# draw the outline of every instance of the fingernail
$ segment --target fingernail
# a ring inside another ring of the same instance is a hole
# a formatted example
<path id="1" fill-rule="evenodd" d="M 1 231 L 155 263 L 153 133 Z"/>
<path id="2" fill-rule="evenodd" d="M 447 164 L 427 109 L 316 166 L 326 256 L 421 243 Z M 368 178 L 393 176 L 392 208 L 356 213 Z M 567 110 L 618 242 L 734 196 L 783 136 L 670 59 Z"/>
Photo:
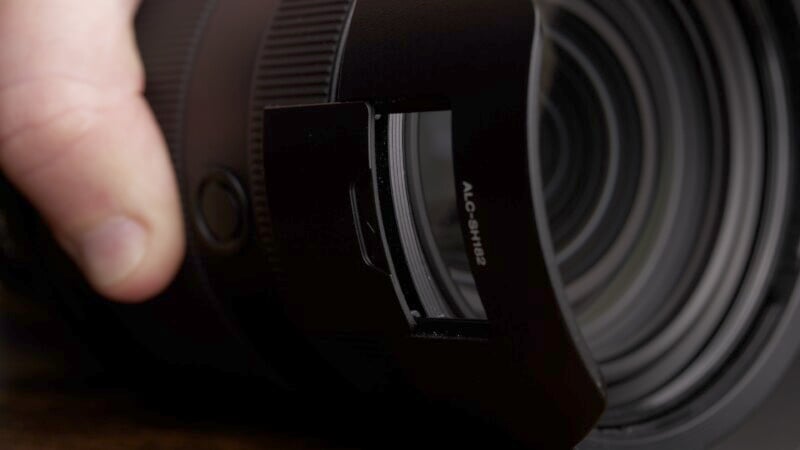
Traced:
<path id="1" fill-rule="evenodd" d="M 128 277 L 140 264 L 145 254 L 146 248 L 147 234 L 144 228 L 137 222 L 125 217 L 119 216 L 105 221 L 82 236 L 79 242 L 81 253 L 82 264 L 87 277 L 97 287 L 105 287 L 112 286 Z"/>

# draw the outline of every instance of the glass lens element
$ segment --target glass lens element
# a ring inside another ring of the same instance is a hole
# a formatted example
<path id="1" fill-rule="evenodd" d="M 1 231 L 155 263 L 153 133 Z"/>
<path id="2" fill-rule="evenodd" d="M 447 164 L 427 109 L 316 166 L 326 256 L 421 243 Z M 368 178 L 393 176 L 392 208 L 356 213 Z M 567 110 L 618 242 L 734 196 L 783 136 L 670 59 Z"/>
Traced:
<path id="1" fill-rule="evenodd" d="M 747 336 L 764 301 L 770 278 L 756 275 L 774 256 L 787 206 L 777 207 L 769 202 L 788 199 L 789 174 L 786 138 L 787 130 L 764 125 L 785 123 L 785 87 L 779 73 L 766 77 L 755 48 L 770 48 L 769 32 L 747 33 L 748 12 L 726 1 L 671 2 L 543 0 L 538 3 L 544 19 L 545 39 L 540 91 L 538 147 L 531 156 L 539 159 L 544 184 L 550 232 L 567 298 L 607 382 L 610 408 L 602 424 L 607 427 L 625 426 L 662 415 L 693 397 L 717 374 Z M 432 275 L 453 318 L 486 319 L 470 270 L 458 215 L 453 169 L 452 126 L 449 111 L 405 115 L 406 167 L 414 220 Z"/>
<path id="2" fill-rule="evenodd" d="M 478 294 L 469 264 L 457 206 L 457 197 L 453 158 L 452 129 L 452 113 L 448 110 L 405 115 L 405 124 L 408 182 L 414 219 L 433 275 L 442 289 L 443 301 L 447 302 L 456 317 L 470 319 L 486 319 L 486 314 Z"/>

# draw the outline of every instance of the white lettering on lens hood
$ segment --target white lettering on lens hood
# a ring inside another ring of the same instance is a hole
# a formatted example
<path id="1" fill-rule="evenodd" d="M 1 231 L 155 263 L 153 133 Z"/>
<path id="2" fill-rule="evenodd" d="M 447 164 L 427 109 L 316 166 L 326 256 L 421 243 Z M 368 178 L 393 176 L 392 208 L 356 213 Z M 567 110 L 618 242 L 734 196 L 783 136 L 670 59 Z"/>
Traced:
<path id="1" fill-rule="evenodd" d="M 462 183 L 464 207 L 468 217 L 467 226 L 469 232 L 468 241 L 471 248 L 474 259 L 476 265 L 483 267 L 487 265 L 487 259 L 481 235 L 480 223 L 476 216 L 477 209 L 477 205 L 474 199 L 474 194 L 473 185 L 465 181 Z"/>

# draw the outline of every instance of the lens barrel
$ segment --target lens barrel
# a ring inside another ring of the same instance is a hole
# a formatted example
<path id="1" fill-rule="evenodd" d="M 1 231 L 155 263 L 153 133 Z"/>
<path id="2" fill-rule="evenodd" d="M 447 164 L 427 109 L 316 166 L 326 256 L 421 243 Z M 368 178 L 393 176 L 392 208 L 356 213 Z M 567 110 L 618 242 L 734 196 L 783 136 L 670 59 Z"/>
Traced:
<path id="1" fill-rule="evenodd" d="M 800 251 L 797 114 L 800 67 L 795 56 L 800 30 L 797 5 L 788 1 L 720 0 L 669 2 L 565 0 L 433 0 L 422 2 L 327 0 L 144 0 L 135 24 L 147 75 L 146 96 L 166 137 L 180 187 L 189 244 L 186 261 L 176 282 L 155 301 L 134 307 L 107 304 L 96 299 L 23 201 L 4 185 L 4 210 L 28 211 L 11 220 L 9 242 L 33 248 L 58 269 L 40 274 L 15 256 L 25 252 L 6 245 L 7 277 L 38 279 L 29 295 L 63 299 L 86 336 L 103 336 L 97 352 L 124 371 L 131 363 L 114 358 L 120 341 L 143 352 L 155 372 L 227 374 L 291 391 L 421 397 L 462 409 L 534 448 L 695 448 L 707 446 L 737 425 L 774 386 L 800 347 Z"/>

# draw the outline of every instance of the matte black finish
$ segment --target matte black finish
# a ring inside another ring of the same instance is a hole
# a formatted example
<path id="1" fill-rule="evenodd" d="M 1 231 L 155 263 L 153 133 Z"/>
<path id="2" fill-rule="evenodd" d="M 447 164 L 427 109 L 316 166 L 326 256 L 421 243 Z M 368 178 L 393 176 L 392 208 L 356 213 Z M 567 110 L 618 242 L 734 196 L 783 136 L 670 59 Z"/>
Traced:
<path id="1" fill-rule="evenodd" d="M 358 230 L 361 220 L 377 224 L 377 217 L 367 217 L 370 211 L 357 209 L 358 197 L 365 196 L 374 202 L 371 188 L 361 193 L 355 189 L 360 179 L 371 179 L 370 154 L 374 146 L 373 112 L 367 104 L 353 103 L 267 109 L 264 116 L 265 180 L 272 215 L 275 243 L 283 269 L 281 287 L 285 289 L 283 296 L 287 310 L 300 328 L 311 335 L 397 336 L 408 333 L 410 326 L 395 296 L 390 276 L 375 269 L 366 263 L 362 249 L 367 244 L 361 240 Z"/>
<path id="2" fill-rule="evenodd" d="M 379 260 L 383 245 L 373 237 L 363 235 L 366 229 L 379 229 L 371 180 L 370 157 L 374 147 L 373 111 L 366 103 L 353 103 L 300 107 L 270 108 L 264 111 L 264 149 L 265 189 L 270 202 L 275 251 L 283 269 L 276 280 L 286 312 L 292 323 L 310 339 L 327 359 L 362 391 L 374 391 L 386 384 L 389 377 L 389 343 L 409 334 L 409 321 L 395 296 L 392 280 L 388 273 L 377 269 L 373 261 Z"/>
<path id="3" fill-rule="evenodd" d="M 272 108 L 265 111 L 265 159 L 266 191 L 270 200 L 276 249 L 285 269 L 280 282 L 287 311 L 293 322 L 311 338 L 325 343 L 356 340 L 360 345 L 384 354 L 375 365 L 358 364 L 344 357 L 344 346 L 320 347 L 324 355 L 362 389 L 376 389 L 389 375 L 388 359 L 400 356 L 402 363 L 397 365 L 433 396 L 446 398 L 478 413 L 489 415 L 523 441 L 560 446 L 577 443 L 602 410 L 602 399 L 597 382 L 588 378 L 574 347 L 574 339 L 557 325 L 563 323 L 555 298 L 542 286 L 530 294 L 529 303 L 508 300 L 491 309 L 488 339 L 480 324 L 424 320 L 424 327 L 412 331 L 413 318 L 401 308 L 390 277 L 372 266 L 359 230 L 361 221 L 379 223 L 369 209 L 359 209 L 358 195 L 376 196 L 372 191 L 357 193 L 358 180 L 380 176 L 381 163 L 372 172 L 370 162 L 381 158 L 374 154 L 387 151 L 375 147 L 373 110 L 363 102 L 302 107 Z M 545 424 L 549 433 L 532 432 L 528 424 L 534 419 Z M 316 274 L 314 282 L 309 282 L 309 273 Z M 549 411 L 548 416 L 540 416 L 539 411 Z"/>
<path id="4" fill-rule="evenodd" d="M 255 295 L 263 296 L 260 286 L 267 271 L 259 264 L 247 261 L 262 261 L 260 250 L 247 244 L 252 241 L 249 235 L 242 238 L 236 258 L 243 265 L 234 269 L 230 263 L 230 251 L 203 237 L 200 225 L 194 218 L 200 209 L 198 193 L 209 174 L 226 171 L 246 183 L 243 171 L 246 159 L 244 150 L 250 73 L 264 27 L 274 13 L 277 2 L 259 2 L 257 9 L 251 2 L 240 0 L 160 0 L 144 2 L 136 21 L 140 49 L 147 72 L 146 95 L 165 134 L 176 172 L 183 206 L 188 243 L 187 257 L 179 276 L 167 292 L 155 301 L 144 305 L 113 307 L 115 318 L 124 324 L 122 328 L 158 359 L 183 370 L 214 371 L 251 376 L 265 376 L 275 382 L 282 383 L 274 365 L 265 363 L 236 319 L 235 307 Z M 290 330 L 279 328 L 280 320 L 265 329 L 276 337 Z M 225 31 L 232 27 L 238 30 L 234 35 Z M 262 339 L 268 345 L 273 339 Z M 245 226 L 251 234 L 252 227 Z"/>
<path id="5" fill-rule="evenodd" d="M 521 403 L 547 405 L 541 411 L 550 411 L 541 428 L 577 435 L 582 427 L 591 425 L 605 405 L 599 378 L 588 355 L 581 354 L 579 334 L 572 332 L 568 310 L 562 307 L 551 284 L 546 256 L 553 251 L 542 248 L 535 225 L 534 196 L 530 175 L 534 163 L 528 126 L 535 123 L 528 106 L 535 101 L 536 82 L 535 39 L 537 25 L 534 11 L 528 2 L 434 1 L 407 8 L 401 3 L 376 1 L 359 4 L 355 11 L 344 56 L 338 101 L 368 100 L 374 102 L 377 111 L 383 113 L 413 110 L 452 109 L 457 185 L 465 239 L 473 236 L 471 220 L 479 222 L 479 241 L 485 251 L 485 266 L 472 259 L 473 272 L 489 319 L 492 371 L 509 370 L 508 383 L 517 377 L 517 399 L 532 395 Z M 518 419 L 533 417 L 510 398 L 496 398 L 493 406 L 517 411 Z M 480 351 L 476 350 L 471 359 L 480 367 Z M 573 428 L 559 428 L 563 417 Z M 436 385 L 434 393 L 446 392 L 446 388 Z M 466 389 L 457 396 L 468 396 Z"/>
<path id="6" fill-rule="evenodd" d="M 173 107 L 187 115 L 179 122 L 182 130 L 170 143 L 190 216 L 204 209 L 197 196 L 210 174 L 222 171 L 245 183 L 249 207 L 241 239 L 228 247 L 207 239 L 193 240 L 184 281 L 215 306 L 245 347 L 263 355 L 267 368 L 284 383 L 315 389 L 340 385 L 329 365 L 360 390 L 375 391 L 391 384 L 398 388 L 409 380 L 430 395 L 450 401 L 487 418 L 529 445 L 572 446 L 590 431 L 603 409 L 602 387 L 590 360 L 583 358 L 548 276 L 548 269 L 535 225 L 534 194 L 530 188 L 529 124 L 536 123 L 529 110 L 537 67 L 533 60 L 538 23 L 532 4 L 523 0 L 405 3 L 385 1 L 360 2 L 347 17 L 347 2 L 333 1 L 319 8 L 290 0 L 252 5 L 238 1 L 210 3 L 208 24 L 193 39 L 197 46 L 191 53 L 191 75 L 182 86 L 187 100 Z M 411 313 L 416 300 L 404 290 L 403 263 L 393 251 L 390 198 L 386 191 L 386 113 L 441 108 L 453 109 L 460 178 L 474 182 L 483 236 L 493 264 L 480 276 L 481 293 L 489 307 L 489 324 L 446 324 L 421 318 L 419 329 Z M 356 100 L 360 103 L 291 108 L 279 106 L 317 104 L 336 91 L 338 100 Z M 484 165 L 497 150 L 507 155 L 481 171 L 466 166 L 465 157 Z M 189 232 L 190 237 L 207 235 L 201 220 Z M 161 302 L 176 306 L 184 300 L 170 296 Z M 346 46 L 337 46 L 340 36 L 348 36 Z M 230 362 L 208 360 L 231 368 Z M 157 10 L 147 14 L 154 21 Z"/>

